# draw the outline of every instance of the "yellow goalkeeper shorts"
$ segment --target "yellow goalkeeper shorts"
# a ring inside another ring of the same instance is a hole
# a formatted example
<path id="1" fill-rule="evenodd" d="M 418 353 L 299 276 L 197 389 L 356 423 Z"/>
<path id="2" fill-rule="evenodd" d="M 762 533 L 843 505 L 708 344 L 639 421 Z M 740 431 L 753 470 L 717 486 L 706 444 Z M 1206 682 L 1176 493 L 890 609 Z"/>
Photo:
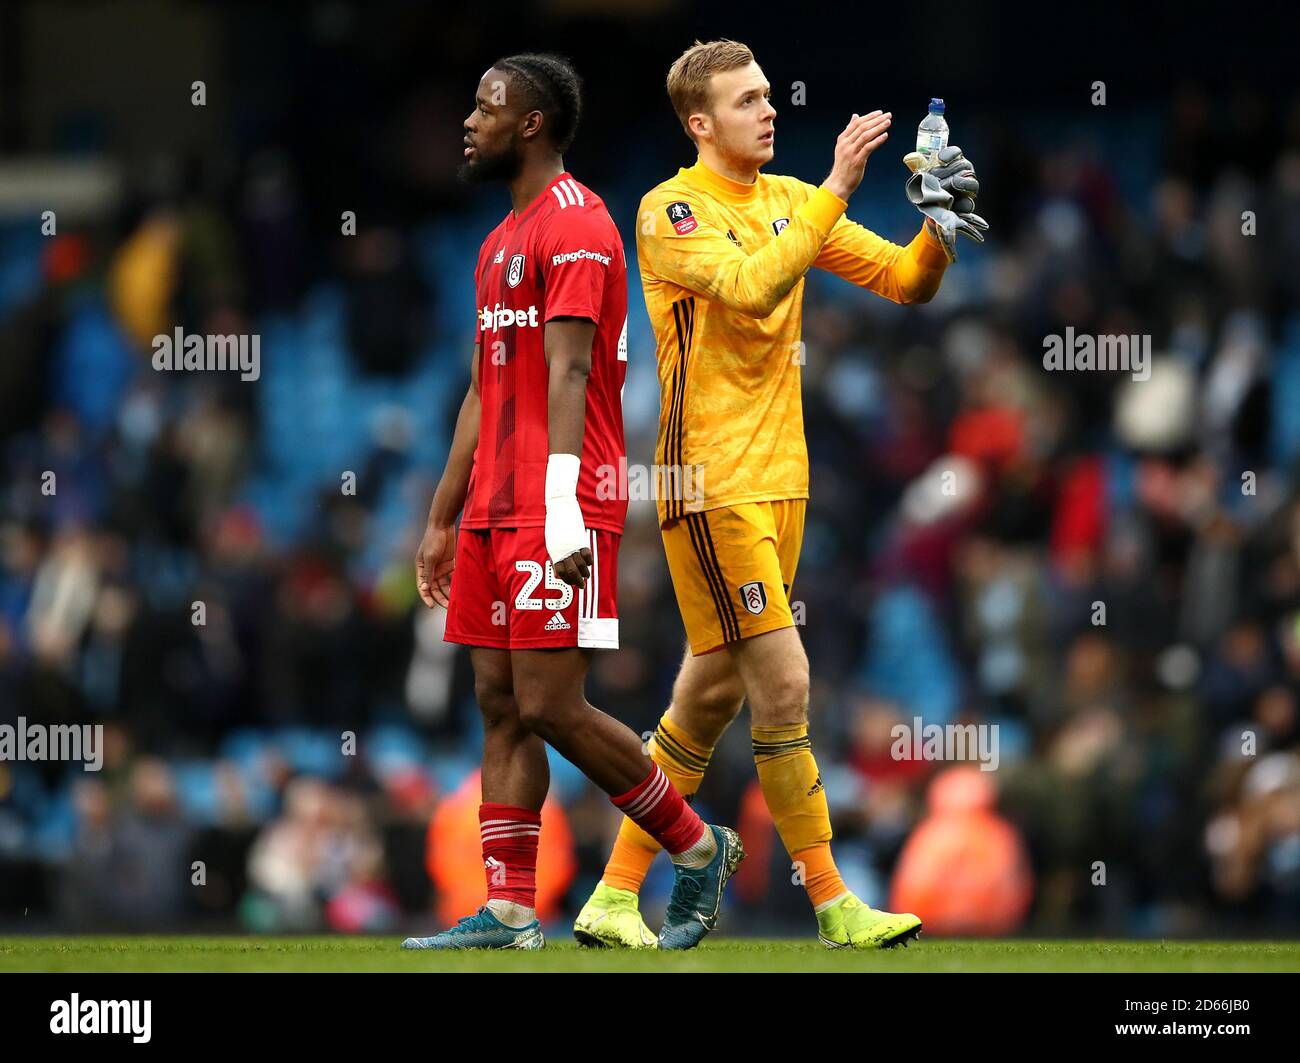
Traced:
<path id="1" fill-rule="evenodd" d="M 672 581 L 692 653 L 699 656 L 741 639 L 795 625 L 789 595 L 800 553 L 807 499 L 747 503 L 695 513 L 664 523 L 662 534 Z"/>

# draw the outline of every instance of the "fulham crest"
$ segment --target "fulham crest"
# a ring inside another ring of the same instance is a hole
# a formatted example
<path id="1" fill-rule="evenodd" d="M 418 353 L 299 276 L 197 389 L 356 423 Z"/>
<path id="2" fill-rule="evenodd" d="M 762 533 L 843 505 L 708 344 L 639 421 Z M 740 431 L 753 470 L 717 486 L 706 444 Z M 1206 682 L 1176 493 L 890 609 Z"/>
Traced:
<path id="1" fill-rule="evenodd" d="M 515 254 L 511 258 L 508 266 L 506 278 L 507 285 L 511 288 L 517 287 L 522 280 L 525 260 L 524 254 Z"/>
<path id="2" fill-rule="evenodd" d="M 764 610 L 767 604 L 767 597 L 764 584 L 760 580 L 742 585 L 739 589 L 739 593 L 742 603 L 749 612 L 754 615 L 760 615 Z"/>

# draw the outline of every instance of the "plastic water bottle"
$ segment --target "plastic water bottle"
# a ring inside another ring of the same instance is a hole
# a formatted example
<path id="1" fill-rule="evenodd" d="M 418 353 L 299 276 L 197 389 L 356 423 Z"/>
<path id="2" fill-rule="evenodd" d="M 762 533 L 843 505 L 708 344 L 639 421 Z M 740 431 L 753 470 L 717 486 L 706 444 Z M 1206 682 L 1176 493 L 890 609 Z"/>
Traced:
<path id="1" fill-rule="evenodd" d="M 922 168 L 928 170 L 937 164 L 939 152 L 948 144 L 949 129 L 944 117 L 945 106 L 942 98 L 932 98 L 929 103 L 927 116 L 920 124 L 917 131 L 916 150 L 923 158 Z"/>

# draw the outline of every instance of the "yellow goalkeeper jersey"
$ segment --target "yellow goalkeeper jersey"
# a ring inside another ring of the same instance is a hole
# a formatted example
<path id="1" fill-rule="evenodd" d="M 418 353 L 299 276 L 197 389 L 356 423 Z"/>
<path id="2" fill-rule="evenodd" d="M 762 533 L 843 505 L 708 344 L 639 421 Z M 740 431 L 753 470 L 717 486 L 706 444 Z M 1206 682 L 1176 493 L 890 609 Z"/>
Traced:
<path id="1" fill-rule="evenodd" d="M 925 302 L 936 292 L 948 261 L 941 244 L 924 229 L 905 247 L 886 240 L 843 216 L 847 205 L 831 192 L 790 177 L 761 175 L 753 185 L 735 182 L 698 163 L 652 189 L 641 201 L 637 229 L 638 260 L 647 310 L 655 333 L 661 406 L 655 463 L 659 468 L 658 512 L 661 525 L 690 513 L 748 502 L 808 498 L 808 464 L 801 403 L 801 336 L 804 275 L 814 265 L 899 303 Z"/>

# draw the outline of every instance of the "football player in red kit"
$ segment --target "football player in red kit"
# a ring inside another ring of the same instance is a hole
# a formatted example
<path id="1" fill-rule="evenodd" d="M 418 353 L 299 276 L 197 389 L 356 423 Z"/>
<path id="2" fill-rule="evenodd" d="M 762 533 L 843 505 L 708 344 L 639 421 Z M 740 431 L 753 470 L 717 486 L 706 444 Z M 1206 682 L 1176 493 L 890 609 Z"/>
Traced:
<path id="1" fill-rule="evenodd" d="M 487 904 L 452 928 L 428 938 L 407 938 L 403 948 L 538 948 L 544 943 L 533 905 L 540 813 L 550 780 L 544 741 L 579 767 L 617 806 L 671 853 L 677 875 L 658 947 L 691 948 L 715 925 L 723 887 L 744 855 L 735 831 L 705 824 L 683 800 L 631 730 L 586 702 L 583 689 L 592 649 L 617 647 L 616 570 L 627 500 L 602 499 L 596 488 L 625 458 L 620 394 L 626 371 L 626 265 L 621 238 L 602 200 L 565 170 L 561 155 L 573 139 L 581 112 L 581 82 L 567 61 L 552 55 L 522 54 L 499 60 L 483 75 L 465 128 L 463 177 L 507 183 L 514 207 L 481 246 L 476 269 L 478 320 L 470 382 L 415 564 L 424 603 L 448 608 L 445 639 L 469 646 L 485 733 L 480 824 L 488 891 Z"/>

